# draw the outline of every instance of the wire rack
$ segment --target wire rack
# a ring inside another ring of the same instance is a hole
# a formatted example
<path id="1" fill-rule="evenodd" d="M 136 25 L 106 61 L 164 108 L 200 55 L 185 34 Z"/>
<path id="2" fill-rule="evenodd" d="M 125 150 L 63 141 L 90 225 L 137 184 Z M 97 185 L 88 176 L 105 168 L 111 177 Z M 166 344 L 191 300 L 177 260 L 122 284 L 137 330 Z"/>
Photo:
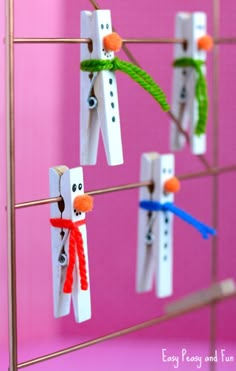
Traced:
<path id="1" fill-rule="evenodd" d="M 210 347 L 213 355 L 216 343 L 216 308 L 217 302 L 225 298 L 219 296 L 218 300 L 211 300 L 201 304 L 196 303 L 187 309 L 179 309 L 150 320 L 98 338 L 33 359 L 18 364 L 17 323 L 16 260 L 16 222 L 15 211 L 22 208 L 39 205 L 47 204 L 61 201 L 60 197 L 28 201 L 16 204 L 15 199 L 15 122 L 14 111 L 15 105 L 14 72 L 15 63 L 14 52 L 14 44 L 47 43 L 90 43 L 91 39 L 67 38 L 16 38 L 14 35 L 14 0 L 6 0 L 7 16 L 7 31 L 6 46 L 7 50 L 6 54 L 7 60 L 7 95 L 7 195 L 8 255 L 8 284 L 9 290 L 8 294 L 9 318 L 9 370 L 12 371 L 54 358 L 86 347 L 160 323 L 194 310 L 206 305 L 210 305 L 211 311 L 211 324 Z M 236 170 L 236 165 L 232 165 L 224 167 L 219 167 L 218 156 L 218 134 L 219 128 L 217 104 L 219 87 L 218 86 L 218 45 L 225 43 L 236 43 L 236 38 L 219 38 L 219 0 L 213 0 L 214 24 L 213 36 L 215 46 L 213 52 L 213 104 L 214 108 L 213 113 L 213 161 L 210 165 L 204 156 L 197 156 L 205 169 L 200 172 L 178 175 L 178 178 L 184 180 L 209 176 L 212 177 L 213 211 L 213 227 L 217 229 L 218 223 L 218 183 L 219 175 L 226 172 L 231 172 Z M 162 39 L 155 38 L 151 39 L 123 39 L 123 50 L 131 61 L 137 65 L 140 65 L 128 48 L 126 44 L 133 43 L 152 43 L 171 44 L 180 43 L 184 44 L 186 41 L 182 39 Z M 94 195 L 111 192 L 124 191 L 124 190 L 151 186 L 151 183 L 148 179 L 146 182 L 139 182 L 114 186 L 114 187 L 90 191 L 89 194 Z M 216 237 L 212 239 L 211 259 L 212 263 L 211 276 L 212 285 L 217 282 L 217 263 L 218 241 Z M 170 110 L 167 114 L 172 118 L 179 129 L 188 139 L 188 134 L 182 129 L 181 125 Z M 89 1 L 95 9 L 99 9 L 99 5 L 93 0 Z M 209 367 L 213 371 L 215 366 L 212 362 Z"/>

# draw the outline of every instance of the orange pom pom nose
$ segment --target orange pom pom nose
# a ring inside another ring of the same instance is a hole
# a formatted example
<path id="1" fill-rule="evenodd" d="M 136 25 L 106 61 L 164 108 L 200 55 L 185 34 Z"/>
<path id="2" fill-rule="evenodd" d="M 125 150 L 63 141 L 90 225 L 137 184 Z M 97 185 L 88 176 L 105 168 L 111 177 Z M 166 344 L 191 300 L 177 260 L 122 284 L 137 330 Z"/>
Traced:
<path id="1" fill-rule="evenodd" d="M 90 196 L 85 194 L 83 195 L 78 196 L 74 199 L 73 208 L 81 212 L 87 212 L 92 210 L 93 208 L 93 198 Z"/>
<path id="2" fill-rule="evenodd" d="M 173 177 L 171 178 L 164 183 L 164 191 L 167 193 L 175 193 L 179 191 L 180 189 L 180 181 L 175 177 Z"/>
<path id="3" fill-rule="evenodd" d="M 201 50 L 210 51 L 213 47 L 214 43 L 212 37 L 209 35 L 205 35 L 198 39 L 197 45 L 198 43 L 198 48 Z"/>
<path id="4" fill-rule="evenodd" d="M 112 33 L 104 37 L 103 42 L 104 47 L 106 51 L 112 51 L 117 52 L 121 49 L 122 45 L 122 39 L 116 32 L 112 32 Z"/>

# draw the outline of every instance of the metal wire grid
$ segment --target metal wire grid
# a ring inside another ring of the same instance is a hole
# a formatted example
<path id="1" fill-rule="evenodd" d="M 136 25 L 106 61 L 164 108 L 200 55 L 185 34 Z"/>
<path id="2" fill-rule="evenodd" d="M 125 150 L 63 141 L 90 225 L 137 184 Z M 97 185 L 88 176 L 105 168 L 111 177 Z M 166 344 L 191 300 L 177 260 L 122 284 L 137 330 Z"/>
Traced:
<path id="1" fill-rule="evenodd" d="M 92 41 L 88 39 L 64 38 L 14 38 L 14 0 L 6 0 L 7 4 L 7 38 L 6 43 L 7 53 L 7 128 L 7 193 L 8 197 L 7 201 L 8 249 L 8 281 L 9 291 L 8 295 L 9 317 L 9 370 L 13 371 L 84 348 L 98 343 L 107 340 L 163 322 L 183 314 L 189 311 L 199 309 L 198 305 L 188 309 L 163 315 L 153 319 L 105 336 L 49 354 L 18 364 L 17 359 L 17 312 L 16 289 L 16 245 L 15 230 L 16 226 L 15 217 L 15 210 L 19 208 L 27 207 L 51 203 L 60 201 L 60 198 L 50 198 L 23 202 L 19 204 L 15 204 L 15 127 L 14 108 L 15 104 L 14 85 L 14 43 L 88 43 Z M 212 176 L 213 209 L 213 227 L 217 229 L 218 221 L 218 177 L 221 173 L 235 171 L 236 165 L 219 168 L 218 157 L 218 132 L 219 128 L 217 104 L 218 94 L 218 45 L 221 43 L 236 43 L 236 38 L 219 38 L 219 0 L 213 0 L 214 22 L 214 29 L 213 36 L 215 43 L 213 54 L 213 104 L 214 108 L 213 113 L 213 121 L 214 125 L 213 132 L 213 165 L 209 165 L 204 156 L 198 156 L 205 168 L 202 172 L 179 175 L 178 177 L 183 180 L 197 178 L 207 176 Z M 186 40 L 178 39 L 123 39 L 124 43 L 123 47 L 124 51 L 132 62 L 138 65 L 137 61 L 126 46 L 126 43 L 165 43 L 169 44 L 180 43 L 184 43 Z M 148 187 L 153 184 L 148 180 L 145 182 L 138 182 L 87 192 L 93 195 L 143 187 Z M 211 305 L 211 331 L 210 342 L 211 354 L 213 354 L 216 343 L 216 306 L 217 302 L 215 301 L 203 305 Z M 217 259 L 218 245 L 217 238 L 213 238 L 212 243 L 212 268 L 211 275 L 212 283 L 217 283 Z M 169 114 L 175 122 L 178 127 L 182 131 L 180 124 L 170 111 Z M 99 9 L 99 5 L 93 0 L 89 0 L 95 9 Z M 215 367 L 214 363 L 210 363 L 210 369 L 213 371 Z"/>

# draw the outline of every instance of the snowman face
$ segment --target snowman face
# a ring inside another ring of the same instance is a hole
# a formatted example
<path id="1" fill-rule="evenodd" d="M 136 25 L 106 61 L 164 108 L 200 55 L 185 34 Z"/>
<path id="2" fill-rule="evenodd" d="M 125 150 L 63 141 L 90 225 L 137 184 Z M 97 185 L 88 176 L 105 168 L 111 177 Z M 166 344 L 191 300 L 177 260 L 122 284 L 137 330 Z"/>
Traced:
<path id="1" fill-rule="evenodd" d="M 95 12 L 96 20 L 97 35 L 98 39 L 96 40 L 98 49 L 97 51 L 98 53 L 98 58 L 103 59 L 113 59 L 114 57 L 114 52 L 110 51 L 106 51 L 104 48 L 103 41 L 104 37 L 112 33 L 112 30 L 111 15 L 109 10 L 101 10 Z"/>
<path id="2" fill-rule="evenodd" d="M 174 159 L 172 155 L 162 155 L 162 157 L 160 163 L 160 202 L 173 202 L 173 194 L 171 193 L 166 193 L 164 189 L 165 182 L 172 178 L 174 175 Z"/>
<path id="3" fill-rule="evenodd" d="M 72 210 L 72 221 L 74 222 L 80 220 L 84 218 L 83 213 L 79 210 L 75 208 L 74 203 L 74 202 L 76 198 L 84 193 L 84 189 L 83 184 L 81 181 L 81 179 L 74 179 L 76 180 L 71 186 L 71 192 Z"/>
<path id="4" fill-rule="evenodd" d="M 84 188 L 83 171 L 82 167 L 78 167 L 73 169 L 69 169 L 62 175 L 61 180 L 61 195 L 63 198 L 65 207 L 62 214 L 62 218 L 72 220 L 70 221 L 75 222 L 81 220 L 85 218 L 85 213 L 78 210 L 74 208 L 74 202 L 76 197 L 80 196 L 84 194 Z"/>
<path id="5" fill-rule="evenodd" d="M 195 12 L 190 16 L 189 23 L 189 32 L 191 36 L 189 42 L 190 40 L 190 48 L 189 52 L 190 52 L 192 57 L 196 59 L 198 59 L 205 60 L 206 56 L 206 52 L 204 50 L 200 50 L 198 47 L 198 39 L 205 35 L 206 33 L 206 14 L 202 12 Z"/>

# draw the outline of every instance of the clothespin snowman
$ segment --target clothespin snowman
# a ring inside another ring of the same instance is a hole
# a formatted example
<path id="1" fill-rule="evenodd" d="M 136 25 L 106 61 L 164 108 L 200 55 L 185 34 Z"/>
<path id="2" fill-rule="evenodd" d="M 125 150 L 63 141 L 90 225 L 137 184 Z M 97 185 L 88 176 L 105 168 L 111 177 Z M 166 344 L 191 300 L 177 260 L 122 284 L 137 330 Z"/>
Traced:
<path id="1" fill-rule="evenodd" d="M 82 165 L 92 165 L 96 163 L 100 127 L 102 135 L 107 159 L 109 165 L 118 165 L 123 163 L 123 155 L 121 135 L 119 109 L 116 77 L 114 71 L 109 71 L 105 71 L 90 73 L 83 71 L 80 74 L 80 140 L 80 157 Z M 109 10 L 98 10 L 93 12 L 87 11 L 81 11 L 81 37 L 89 38 L 93 41 L 91 47 L 81 43 L 81 60 L 96 59 L 109 60 L 114 58 L 114 50 L 105 48 L 104 39 L 112 33 L 112 28 L 111 15 Z"/>
<path id="2" fill-rule="evenodd" d="M 179 121 L 183 129 L 189 133 L 190 144 L 192 153 L 198 155 L 202 154 L 206 152 L 206 127 L 208 106 L 207 87 L 205 78 L 206 72 L 206 52 L 212 48 L 213 44 L 212 38 L 206 34 L 206 25 L 207 21 L 205 13 L 201 12 L 189 13 L 181 12 L 176 15 L 176 38 L 186 40 L 183 44 L 175 44 L 175 53 L 173 87 L 172 112 Z M 176 125 L 172 121 L 170 138 L 171 146 L 171 150 L 181 150 L 184 146 L 187 138 L 179 131 Z"/>
<path id="3" fill-rule="evenodd" d="M 215 230 L 209 227 L 187 213 L 174 205 L 174 195 L 180 188 L 180 184 L 178 180 L 174 175 L 174 156 L 171 154 L 161 155 L 154 152 L 142 154 L 141 163 L 141 181 L 151 180 L 154 184 L 148 188 L 141 188 L 139 197 L 140 201 L 139 206 L 138 231 L 137 265 L 136 286 L 137 292 L 144 292 L 152 290 L 153 277 L 156 285 L 156 293 L 157 297 L 163 298 L 171 295 L 173 291 L 173 214 L 179 217 L 183 220 L 197 229 L 205 240 L 210 235 L 215 235 Z"/>
<path id="4" fill-rule="evenodd" d="M 151 291 L 154 279 L 156 286 L 156 295 L 159 297 L 165 297 L 171 295 L 173 290 L 172 285 L 173 267 L 173 216 L 170 212 L 162 213 L 158 213 L 139 208 L 138 235 L 137 275 L 136 280 L 136 286 L 137 292 Z M 174 198 L 174 192 L 179 189 L 179 184 L 176 178 L 174 178 L 174 156 L 170 154 L 162 156 L 155 152 L 143 154 L 141 161 L 141 181 L 152 180 L 154 185 L 153 189 L 143 188 L 140 189 L 140 201 L 147 200 L 160 200 L 160 202 L 173 202 Z M 171 181 L 175 186 L 166 193 L 165 189 Z"/>
<path id="5" fill-rule="evenodd" d="M 51 223 L 52 257 L 53 279 L 54 315 L 57 318 L 69 314 L 70 310 L 71 297 L 73 304 L 75 318 L 76 322 L 82 322 L 91 318 L 91 305 L 90 292 L 89 271 L 86 227 L 85 222 L 85 212 L 92 210 L 92 198 L 84 193 L 83 169 L 80 167 L 73 169 L 69 169 L 65 166 L 58 166 L 60 167 L 50 168 L 49 174 L 50 178 L 50 197 L 57 197 L 61 196 L 62 200 L 58 203 L 51 203 Z"/>
<path id="6" fill-rule="evenodd" d="M 107 159 L 109 165 L 118 165 L 123 163 L 123 155 L 120 124 L 118 97 L 115 71 L 119 70 L 127 74 L 151 95 L 160 105 L 164 111 L 169 111 L 169 105 L 167 104 L 165 94 L 152 78 L 143 70 L 129 62 L 120 59 L 114 56 L 114 52 L 119 51 L 122 45 L 122 39 L 117 33 L 112 32 L 111 15 L 109 10 L 96 10 L 92 12 L 86 11 L 81 11 L 81 37 L 91 39 L 91 44 L 87 45 L 81 44 L 81 49 L 80 100 L 80 157 L 82 165 L 92 165 L 96 163 L 100 127 L 102 135 Z"/>

